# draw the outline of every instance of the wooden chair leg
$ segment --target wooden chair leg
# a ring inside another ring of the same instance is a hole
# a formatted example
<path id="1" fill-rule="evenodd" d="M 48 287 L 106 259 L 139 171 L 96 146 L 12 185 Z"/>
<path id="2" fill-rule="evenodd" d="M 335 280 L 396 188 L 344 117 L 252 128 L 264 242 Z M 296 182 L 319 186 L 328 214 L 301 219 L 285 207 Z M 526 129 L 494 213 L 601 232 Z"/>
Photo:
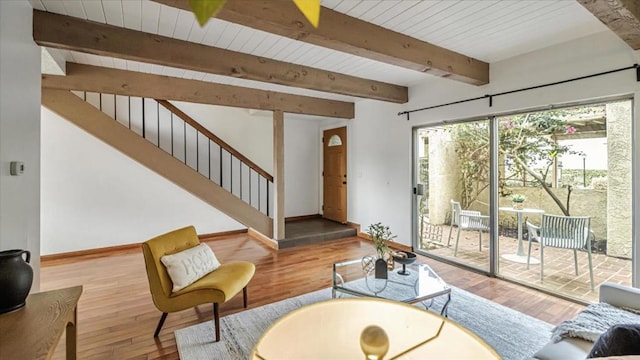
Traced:
<path id="1" fill-rule="evenodd" d="M 165 312 L 163 312 L 163 313 L 158 324 L 156 329 L 154 333 L 154 338 L 158 337 L 162 327 L 165 321 L 168 314 Z"/>
<path id="2" fill-rule="evenodd" d="M 246 285 L 243 289 L 243 302 L 244 308 L 247 308 L 248 300 L 247 292 L 247 288 Z"/>
<path id="3" fill-rule="evenodd" d="M 215 342 L 219 342 L 220 340 L 220 333 L 219 314 L 219 304 L 217 303 L 213 303 L 214 320 L 215 326 L 215 333 L 216 337 Z"/>

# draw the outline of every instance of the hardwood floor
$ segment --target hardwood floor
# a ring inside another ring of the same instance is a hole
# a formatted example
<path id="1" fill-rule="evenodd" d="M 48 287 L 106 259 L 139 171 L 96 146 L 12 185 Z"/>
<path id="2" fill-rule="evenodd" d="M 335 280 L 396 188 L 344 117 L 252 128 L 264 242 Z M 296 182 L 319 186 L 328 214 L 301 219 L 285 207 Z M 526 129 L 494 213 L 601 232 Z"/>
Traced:
<path id="1" fill-rule="evenodd" d="M 43 261 L 41 271 L 41 291 L 83 284 L 84 290 L 78 306 L 78 359 L 179 359 L 172 331 L 212 319 L 212 305 L 203 305 L 195 309 L 170 314 L 158 339 L 153 339 L 153 333 L 161 314 L 154 306 L 150 294 L 141 249 L 115 251 L 110 254 Z M 331 265 L 335 262 L 364 256 L 375 252 L 371 243 L 355 237 L 341 240 L 275 251 L 245 234 L 238 234 L 207 241 L 222 262 L 233 260 L 247 260 L 256 263 L 256 275 L 248 286 L 249 308 L 255 307 L 331 286 Z M 553 324 L 574 316 L 583 306 L 540 293 L 514 284 L 464 270 L 420 256 L 419 261 L 427 263 L 448 283 Z M 220 306 L 221 317 L 242 310 L 242 295 Z M 64 341 L 60 340 L 54 359 L 64 359 Z"/>

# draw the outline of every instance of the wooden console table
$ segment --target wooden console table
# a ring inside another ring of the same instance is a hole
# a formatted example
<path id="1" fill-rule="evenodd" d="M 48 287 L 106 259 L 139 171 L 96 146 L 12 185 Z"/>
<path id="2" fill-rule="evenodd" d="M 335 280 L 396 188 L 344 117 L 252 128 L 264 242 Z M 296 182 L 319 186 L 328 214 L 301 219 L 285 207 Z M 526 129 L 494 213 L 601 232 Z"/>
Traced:
<path id="1" fill-rule="evenodd" d="M 76 344 L 77 330 L 76 326 L 77 318 L 77 306 L 82 290 L 82 285 L 68 288 L 37 293 L 29 295 L 24 307 L 15 311 L 0 315 L 0 359 L 47 359 L 51 358 L 64 330 L 66 329 L 66 360 L 75 360 L 77 353 Z"/>

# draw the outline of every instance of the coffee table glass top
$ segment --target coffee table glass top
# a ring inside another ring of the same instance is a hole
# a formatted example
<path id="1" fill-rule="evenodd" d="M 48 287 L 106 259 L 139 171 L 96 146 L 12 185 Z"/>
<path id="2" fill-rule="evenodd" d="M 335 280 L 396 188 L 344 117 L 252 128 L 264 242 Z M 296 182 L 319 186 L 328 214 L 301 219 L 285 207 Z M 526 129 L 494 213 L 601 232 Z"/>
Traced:
<path id="1" fill-rule="evenodd" d="M 361 258 L 333 264 L 333 298 L 338 297 L 339 293 L 360 296 L 376 297 L 409 303 L 415 303 L 431 299 L 443 295 L 450 295 L 451 291 L 450 287 L 426 264 L 415 264 L 406 265 L 406 269 L 409 275 L 402 275 L 397 272 L 402 269 L 402 265 L 396 264 L 395 269 L 388 271 L 388 279 L 375 279 L 373 270 L 368 272 L 363 267 Z"/>

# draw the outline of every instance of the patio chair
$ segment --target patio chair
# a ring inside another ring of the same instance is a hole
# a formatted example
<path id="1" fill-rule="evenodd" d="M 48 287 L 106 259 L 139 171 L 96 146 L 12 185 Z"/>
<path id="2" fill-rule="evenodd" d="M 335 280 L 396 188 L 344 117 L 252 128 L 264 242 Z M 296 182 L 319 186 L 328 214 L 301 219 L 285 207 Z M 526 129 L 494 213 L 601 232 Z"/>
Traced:
<path id="1" fill-rule="evenodd" d="M 568 249 L 572 249 L 574 253 L 575 272 L 578 276 L 577 250 L 587 251 L 588 255 L 590 279 L 592 291 L 594 289 L 594 285 L 592 265 L 591 248 L 589 240 L 592 235 L 590 228 L 590 217 L 568 216 L 563 216 L 543 214 L 540 228 L 526 221 L 529 234 L 529 246 L 527 258 L 527 269 L 529 269 L 531 253 L 531 247 L 534 240 L 540 243 L 540 279 L 543 280 L 544 274 L 544 247 L 551 247 Z"/>
<path id="2" fill-rule="evenodd" d="M 490 231 L 490 225 L 489 216 L 483 215 L 478 211 L 466 210 L 462 210 L 459 202 L 451 200 L 452 210 L 451 226 L 447 246 L 450 246 L 452 229 L 455 224 L 457 228 L 457 234 L 454 252 L 454 256 L 457 256 L 460 234 L 461 230 L 479 231 L 479 251 L 482 251 L 482 231 Z"/>

